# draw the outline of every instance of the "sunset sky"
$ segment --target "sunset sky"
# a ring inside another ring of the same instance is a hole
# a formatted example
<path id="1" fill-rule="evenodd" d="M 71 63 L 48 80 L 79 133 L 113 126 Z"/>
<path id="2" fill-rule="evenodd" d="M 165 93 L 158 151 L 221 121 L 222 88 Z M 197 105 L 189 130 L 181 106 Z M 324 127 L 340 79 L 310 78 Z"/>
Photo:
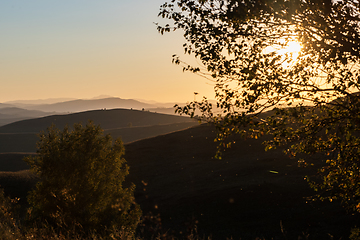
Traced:
<path id="1" fill-rule="evenodd" d="M 161 102 L 186 102 L 194 99 L 194 91 L 212 98 L 213 94 L 213 87 L 209 81 L 191 73 L 183 73 L 181 67 L 171 63 L 172 55 L 177 54 L 181 56 L 183 52 L 182 47 L 184 40 L 180 32 L 171 33 L 162 36 L 157 31 L 154 22 L 165 21 L 157 17 L 159 6 L 167 0 L 32 0 L 13 0 L 9 1 L 0 1 L 0 79 L 1 83 L 0 94 L 0 102 L 15 100 L 57 98 L 90 98 L 102 95 L 108 95 L 126 98 L 153 100 Z M 184 59 L 197 63 L 189 57 Z"/>

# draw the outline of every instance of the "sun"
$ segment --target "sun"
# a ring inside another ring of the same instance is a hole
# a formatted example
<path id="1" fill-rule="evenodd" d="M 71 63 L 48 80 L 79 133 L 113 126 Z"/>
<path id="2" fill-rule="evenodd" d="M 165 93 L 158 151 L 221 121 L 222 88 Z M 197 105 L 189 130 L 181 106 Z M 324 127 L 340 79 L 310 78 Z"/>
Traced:
<path id="1" fill-rule="evenodd" d="M 290 60 L 294 61 L 297 59 L 302 48 L 302 46 L 300 42 L 296 41 L 289 41 L 286 45 L 279 50 L 278 49 L 278 54 L 280 55 L 287 56 L 291 56 L 292 59 Z"/>

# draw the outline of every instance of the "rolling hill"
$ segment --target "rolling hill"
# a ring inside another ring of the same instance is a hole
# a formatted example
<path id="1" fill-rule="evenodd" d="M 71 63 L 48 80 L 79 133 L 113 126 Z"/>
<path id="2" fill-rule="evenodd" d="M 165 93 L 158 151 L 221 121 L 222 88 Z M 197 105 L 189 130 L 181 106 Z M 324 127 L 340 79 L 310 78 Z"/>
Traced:
<path id="1" fill-rule="evenodd" d="M 126 182 L 133 182 L 137 186 L 135 196 L 144 213 L 151 212 L 155 214 L 161 213 L 162 227 L 173 229 L 168 233 L 173 233 L 181 236 L 180 231 L 186 231 L 187 227 L 197 225 L 199 234 L 213 235 L 213 239 L 225 239 L 231 236 L 235 239 L 254 239 L 258 237 L 266 239 L 338 239 L 342 236 L 348 236 L 349 230 L 356 218 L 345 213 L 338 203 L 318 202 L 308 202 L 305 198 L 314 194 L 304 179 L 305 174 L 312 176 L 316 174 L 316 168 L 298 168 L 296 159 L 291 159 L 283 155 L 281 149 L 265 152 L 260 140 L 250 139 L 245 140 L 237 137 L 233 139 L 236 143 L 233 147 L 224 153 L 223 160 L 213 159 L 216 145 L 213 141 L 215 135 L 213 126 L 201 125 L 192 128 L 134 142 L 125 145 L 126 151 L 125 159 L 130 167 L 130 173 Z M 8 194 L 24 197 L 36 180 L 19 165 L 20 172 L 8 172 L 0 173 L 0 183 Z M 8 160 L 21 161 L 16 156 L 9 154 L 0 155 Z M 317 167 L 322 164 L 322 157 L 314 157 L 313 161 Z"/>
<path id="2" fill-rule="evenodd" d="M 9 152 L 35 152 L 36 148 L 37 134 L 54 124 L 61 129 L 67 125 L 71 126 L 75 123 L 81 122 L 85 124 L 90 120 L 99 125 L 104 129 L 106 134 L 109 133 L 115 138 L 121 137 L 124 142 L 126 143 L 167 133 L 184 129 L 198 124 L 195 120 L 187 117 L 176 116 L 135 110 L 121 109 L 114 109 L 110 110 L 97 110 L 71 114 L 63 115 L 54 115 L 40 118 L 24 120 L 16 122 L 0 127 L 0 153 Z"/>
<path id="3" fill-rule="evenodd" d="M 27 119 L 36 118 L 37 118 L 54 114 L 54 112 L 46 112 L 34 110 L 29 110 L 16 107 L 3 107 L 5 108 L 0 108 L 0 126 L 1 126 L 14 122 Z"/>
<path id="4" fill-rule="evenodd" d="M 58 114 L 65 114 L 81 112 L 92 110 L 117 109 L 119 108 L 143 110 L 159 113 L 175 115 L 174 104 L 168 103 L 159 103 L 157 102 L 147 103 L 131 99 L 123 99 L 115 97 L 104 96 L 100 96 L 92 99 L 74 99 L 58 98 L 50 99 L 28 100 L 23 100 L 11 101 L 4 103 L 0 103 L 0 126 L 23 120 Z"/>
<path id="5" fill-rule="evenodd" d="M 315 166 L 307 168 L 299 168 L 296 160 L 284 155 L 281 149 L 265 152 L 261 140 L 249 139 L 245 140 L 236 136 L 232 139 L 237 143 L 224 153 L 223 160 L 214 159 L 216 148 L 214 127 L 206 125 L 199 125 L 190 118 L 126 109 L 89 111 L 65 115 L 59 115 L 21 121 L 0 127 L 0 185 L 5 188 L 5 192 L 13 197 L 21 197 L 21 203 L 25 204 L 26 194 L 37 181 L 21 158 L 29 154 L 34 154 L 36 138 L 36 133 L 53 123 L 62 128 L 67 124 L 71 125 L 76 122 L 86 123 L 88 119 L 92 119 L 114 137 L 121 137 L 125 143 L 126 153 L 125 158 L 131 169 L 125 184 L 132 182 L 137 186 L 135 196 L 144 213 L 160 214 L 162 221 L 162 227 L 179 236 L 190 226 L 196 225 L 200 235 L 212 235 L 214 239 L 224 239 L 232 237 L 236 239 L 253 239 L 257 237 L 267 239 L 345 239 L 349 236 L 350 228 L 360 220 L 358 216 L 348 215 L 338 202 L 313 202 L 306 199 L 314 193 L 303 177 L 307 175 L 316 180 L 317 167 L 322 166 L 324 158 L 320 155 L 310 157 Z"/>
<path id="6" fill-rule="evenodd" d="M 62 115 L 54 115 L 40 118 L 25 120 L 13 123 L 0 127 L 0 133 L 37 133 L 44 130 L 52 124 L 54 124 L 59 128 L 64 128 L 67 123 L 70 127 L 75 123 L 81 122 L 85 125 L 91 119 L 95 124 L 99 124 L 105 130 L 109 129 L 129 127 L 147 126 L 186 122 L 195 122 L 195 120 L 187 117 L 178 116 L 154 113 L 152 112 L 124 109 L 113 109 L 111 110 L 98 110 Z"/>
<path id="7" fill-rule="evenodd" d="M 3 108 L 16 107 L 14 105 L 6 103 L 0 103 L 0 109 Z"/>
<path id="8" fill-rule="evenodd" d="M 143 210 L 160 213 L 165 226 L 180 232 L 182 226 L 196 221 L 201 234 L 212 234 L 213 239 L 223 239 L 233 237 L 233 239 L 254 239 L 259 236 L 268 239 L 298 239 L 299 235 L 306 239 L 304 235 L 310 234 L 311 239 L 330 239 L 328 234 L 335 235 L 334 239 L 348 234 L 354 217 L 349 215 L 336 203 L 308 202 L 305 198 L 314 194 L 304 179 L 305 175 L 316 176 L 316 167 L 322 165 L 322 158 L 317 156 L 312 159 L 316 166 L 312 168 L 299 168 L 296 159 L 292 159 L 284 155 L 281 149 L 265 152 L 261 140 L 249 139 L 245 140 L 239 137 L 235 137 L 236 144 L 230 149 L 225 152 L 222 160 L 213 159 L 217 145 L 213 141 L 215 135 L 213 127 L 203 125 L 185 130 L 149 139 L 142 140 L 126 145 L 126 159 L 130 167 L 130 173 L 128 180 L 135 183 L 137 187 L 136 197 Z M 282 228 L 287 232 L 287 237 L 282 232 Z"/>

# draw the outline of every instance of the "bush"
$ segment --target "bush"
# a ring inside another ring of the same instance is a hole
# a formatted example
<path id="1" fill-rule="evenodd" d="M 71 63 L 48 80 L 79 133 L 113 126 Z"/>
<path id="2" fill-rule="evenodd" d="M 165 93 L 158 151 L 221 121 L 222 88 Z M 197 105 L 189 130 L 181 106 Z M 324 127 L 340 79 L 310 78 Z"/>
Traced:
<path id="1" fill-rule="evenodd" d="M 127 189 L 122 186 L 129 169 L 122 157 L 124 150 L 121 140 L 116 140 L 113 145 L 110 135 L 104 136 L 101 128 L 90 122 L 84 127 L 80 124 L 75 124 L 72 132 L 67 126 L 62 132 L 53 125 L 39 135 L 40 139 L 37 145 L 37 155 L 25 159 L 40 180 L 35 189 L 29 193 L 28 200 L 31 206 L 29 210 L 29 219 L 33 221 L 47 222 L 52 225 L 63 229 L 77 227 L 85 232 L 118 229 L 122 229 L 128 232 L 134 232 L 140 220 L 141 210 L 134 200 L 133 192 L 136 186 L 132 185 Z"/>

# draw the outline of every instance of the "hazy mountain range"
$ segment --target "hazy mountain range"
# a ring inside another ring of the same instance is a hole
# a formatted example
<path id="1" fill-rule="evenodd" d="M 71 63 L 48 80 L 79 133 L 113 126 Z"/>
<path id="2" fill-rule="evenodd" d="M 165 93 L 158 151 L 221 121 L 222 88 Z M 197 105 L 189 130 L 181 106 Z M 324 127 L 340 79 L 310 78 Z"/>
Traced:
<path id="1" fill-rule="evenodd" d="M 107 98 L 101 98 L 101 96 L 91 99 L 80 99 L 58 98 L 51 99 L 29 100 L 19 100 L 0 103 L 0 126 L 8 124 L 16 121 L 47 116 L 57 114 L 64 114 L 103 109 L 115 109 L 119 108 L 144 110 L 153 112 L 169 114 L 175 114 L 174 107 L 173 109 L 174 103 L 161 103 L 143 100 L 144 102 L 132 99 L 120 99 L 122 98 L 103 96 Z"/>

